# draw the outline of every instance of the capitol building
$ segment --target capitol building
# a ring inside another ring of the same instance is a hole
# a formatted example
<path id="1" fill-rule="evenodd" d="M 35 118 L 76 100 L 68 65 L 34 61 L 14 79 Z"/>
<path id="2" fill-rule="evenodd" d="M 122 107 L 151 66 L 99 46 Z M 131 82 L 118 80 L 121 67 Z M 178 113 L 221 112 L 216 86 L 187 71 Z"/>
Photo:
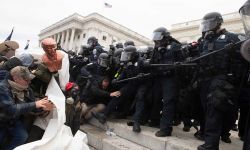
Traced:
<path id="1" fill-rule="evenodd" d="M 139 34 L 101 15 L 97 13 L 93 13 L 85 16 L 75 13 L 57 22 L 42 30 L 39 35 L 39 44 L 44 38 L 51 37 L 55 39 L 58 43 L 59 41 L 63 49 L 68 50 L 79 51 L 82 45 L 87 44 L 87 39 L 91 36 L 95 36 L 98 40 L 101 45 L 105 47 L 109 47 L 109 45 L 119 42 L 123 43 L 128 40 L 133 40 L 136 46 L 144 46 L 153 45 L 153 42 L 148 38 Z M 201 35 L 199 28 L 200 23 L 202 19 L 179 23 L 171 25 L 170 31 L 172 36 L 181 42 L 189 42 L 196 41 Z M 228 31 L 238 33 L 244 33 L 244 30 L 239 13 L 237 12 L 222 15 L 224 20 L 223 27 L 224 29 L 225 27 Z"/>
<path id="2" fill-rule="evenodd" d="M 39 35 L 39 45 L 42 39 L 49 37 L 54 39 L 61 44 L 62 48 L 66 50 L 71 50 L 78 51 L 82 45 L 86 44 L 89 37 L 94 36 L 98 39 L 98 41 L 102 46 L 107 47 L 111 44 L 119 42 L 125 43 L 123 42 L 130 40 L 134 41 L 135 45 L 137 46 L 152 45 L 152 41 L 146 37 L 139 34 L 113 21 L 97 13 L 93 13 L 85 17 L 75 13 L 74 14 L 57 22 L 46 28 L 42 30 Z"/>

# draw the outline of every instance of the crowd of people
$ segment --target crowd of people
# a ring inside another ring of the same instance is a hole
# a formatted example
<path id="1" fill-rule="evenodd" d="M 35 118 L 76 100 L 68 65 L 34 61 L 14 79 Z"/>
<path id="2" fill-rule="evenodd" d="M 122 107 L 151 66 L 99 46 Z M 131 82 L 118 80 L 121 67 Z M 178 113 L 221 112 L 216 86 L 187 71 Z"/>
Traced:
<path id="1" fill-rule="evenodd" d="M 133 132 L 141 133 L 141 125 L 159 128 L 155 136 L 164 137 L 172 135 L 173 126 L 184 123 L 183 132 L 189 132 L 191 127 L 195 127 L 198 131 L 193 135 L 198 139 L 204 141 L 203 145 L 198 146 L 198 150 L 218 150 L 220 140 L 227 143 L 231 143 L 230 130 L 238 131 L 239 138 L 243 141 L 249 141 L 249 131 L 247 124 L 249 111 L 250 93 L 250 72 L 249 63 L 241 56 L 240 47 L 246 37 L 242 34 L 232 33 L 221 27 L 223 23 L 222 15 L 217 12 L 210 12 L 203 17 L 200 27 L 202 36 L 197 41 L 190 43 L 182 43 L 175 39 L 165 27 L 156 28 L 153 32 L 154 47 L 137 48 L 133 41 L 111 45 L 108 51 L 104 50 L 96 37 L 89 37 L 87 42 L 77 54 L 72 51 L 65 50 L 51 38 L 44 39 L 41 43 L 44 53 L 40 61 L 35 61 L 31 54 L 24 53 L 15 58 L 15 50 L 19 47 L 16 41 L 5 41 L 0 44 L 0 141 L 0 149 L 9 150 L 23 144 L 41 139 L 46 128 L 48 120 L 52 118 L 52 112 L 55 107 L 45 94 L 49 82 L 53 76 L 60 86 L 66 97 L 66 124 L 71 127 L 73 134 L 93 117 L 97 119 L 100 123 L 105 124 L 108 118 L 124 119 L 128 116 L 132 116 L 132 121 L 127 122 Z M 69 81 L 66 85 L 60 79 L 63 75 L 59 72 L 65 64 L 65 60 L 69 60 Z M 246 143 L 245 150 L 249 149 Z"/>

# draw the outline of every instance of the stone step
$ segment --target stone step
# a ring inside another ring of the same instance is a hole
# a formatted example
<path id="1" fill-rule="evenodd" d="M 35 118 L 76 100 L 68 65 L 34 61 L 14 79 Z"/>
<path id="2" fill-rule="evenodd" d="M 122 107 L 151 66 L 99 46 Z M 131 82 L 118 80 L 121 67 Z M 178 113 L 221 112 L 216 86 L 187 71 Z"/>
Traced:
<path id="1" fill-rule="evenodd" d="M 149 149 L 134 143 L 125 139 L 121 138 L 118 136 L 107 136 L 104 130 L 94 126 L 93 125 L 85 124 L 80 127 L 81 130 L 87 134 L 88 140 L 88 144 L 92 147 L 98 150 L 149 150 Z"/>
<path id="2" fill-rule="evenodd" d="M 183 132 L 182 130 L 182 126 L 180 126 L 174 127 L 173 132 L 171 137 L 163 137 L 163 138 L 155 136 L 155 132 L 159 129 L 145 126 L 141 126 L 142 130 L 141 133 L 136 133 L 132 131 L 132 127 L 127 126 L 127 120 L 113 120 L 107 121 L 107 124 L 105 125 L 100 124 L 96 119 L 92 119 L 89 123 L 95 126 L 104 129 L 106 129 L 108 125 L 108 127 L 114 129 L 114 132 L 119 136 L 123 138 L 143 146 L 153 150 L 196 150 L 198 145 L 200 145 L 204 143 L 194 138 L 195 129 L 191 128 L 191 132 Z M 220 142 L 220 150 L 241 150 L 242 148 L 242 144 L 243 144 L 236 136 L 231 136 L 232 142 L 233 143 L 229 144 L 222 142 Z"/>

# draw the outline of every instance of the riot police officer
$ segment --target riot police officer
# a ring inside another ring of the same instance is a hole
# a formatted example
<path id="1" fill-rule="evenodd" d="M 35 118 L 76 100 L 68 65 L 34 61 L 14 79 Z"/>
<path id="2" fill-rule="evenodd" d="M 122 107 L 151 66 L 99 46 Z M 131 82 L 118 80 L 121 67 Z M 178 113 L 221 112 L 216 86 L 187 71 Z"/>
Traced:
<path id="1" fill-rule="evenodd" d="M 236 96 L 235 90 L 235 86 L 239 81 L 235 75 L 236 70 L 237 69 L 233 68 L 235 62 L 233 61 L 237 56 L 237 52 L 234 48 L 233 50 L 230 45 L 239 41 L 238 35 L 229 32 L 221 28 L 223 21 L 221 14 L 217 12 L 213 12 L 205 15 L 202 20 L 200 27 L 202 32 L 202 36 L 199 40 L 199 50 L 201 56 L 220 49 L 224 47 L 231 47 L 226 50 L 221 51 L 213 55 L 210 55 L 201 60 L 200 61 L 199 77 L 198 82 L 198 86 L 200 90 L 200 96 L 201 102 L 205 115 L 204 120 L 201 124 L 201 128 L 199 133 L 197 137 L 201 137 L 204 138 L 205 142 L 203 145 L 198 146 L 198 150 L 219 150 L 219 145 L 220 137 L 224 142 L 231 143 L 230 136 L 229 132 L 233 125 L 235 120 L 234 118 L 234 114 L 237 108 L 235 96 Z"/>
<path id="2" fill-rule="evenodd" d="M 244 125 L 243 123 L 244 136 L 243 138 L 244 140 L 243 150 L 247 150 L 250 149 L 250 113 L 249 109 L 250 103 L 249 99 L 250 83 L 249 79 L 250 75 L 250 69 L 248 68 L 249 69 L 247 77 L 247 79 L 245 82 L 247 86 L 247 91 L 248 97 L 246 97 L 247 102 L 245 105 L 247 111 L 248 109 L 248 115 L 244 114 L 246 122 L 245 127 L 245 131 L 244 129 Z M 240 12 L 245 31 L 247 37 L 249 38 L 250 36 L 250 20 L 249 22 L 250 16 L 250 2 L 249 0 L 240 8 L 239 12 Z M 241 51 L 242 56 L 249 62 L 250 62 L 250 56 L 249 52 L 250 44 L 250 40 L 248 39 L 242 44 Z"/>
<path id="3" fill-rule="evenodd" d="M 92 36 L 93 37 L 89 37 L 87 41 L 87 43 L 89 46 L 90 56 L 89 61 L 92 62 L 96 62 L 98 58 L 99 55 L 104 52 L 104 51 L 101 45 L 98 43 L 98 39 L 96 37 Z"/>
<path id="4" fill-rule="evenodd" d="M 160 137 L 171 136 L 172 130 L 172 123 L 174 118 L 175 112 L 175 104 L 177 96 L 178 90 L 178 83 L 176 77 L 175 78 L 176 73 L 174 68 L 159 67 L 153 68 L 152 72 L 156 72 L 160 75 L 154 81 L 153 96 L 154 106 L 152 111 L 151 120 L 157 120 L 158 115 L 160 117 L 159 110 L 162 98 L 163 100 L 162 116 L 160 123 L 160 130 L 156 132 L 156 136 Z M 156 64 L 174 64 L 175 62 L 179 62 L 184 59 L 181 50 L 181 44 L 177 40 L 170 36 L 170 32 L 164 27 L 160 27 L 153 31 L 153 40 L 155 44 L 153 52 L 151 59 L 151 63 Z"/>

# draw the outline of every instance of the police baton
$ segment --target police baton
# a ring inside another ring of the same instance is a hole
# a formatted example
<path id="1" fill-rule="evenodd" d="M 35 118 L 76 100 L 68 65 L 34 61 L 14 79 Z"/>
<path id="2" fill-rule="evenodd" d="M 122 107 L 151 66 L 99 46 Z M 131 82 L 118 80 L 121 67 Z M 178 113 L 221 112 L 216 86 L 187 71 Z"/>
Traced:
<path id="1" fill-rule="evenodd" d="M 196 63 L 174 63 L 172 64 L 151 64 L 149 65 L 153 67 L 162 66 L 167 66 L 171 67 L 184 66 L 195 66 L 198 64 Z"/>
<path id="2" fill-rule="evenodd" d="M 231 49 L 235 47 L 236 46 L 240 45 L 245 41 L 247 40 L 243 40 L 235 43 L 230 43 L 226 45 L 222 48 L 218 50 L 213 51 L 209 53 L 203 55 L 199 57 L 193 59 L 189 61 L 190 63 L 193 62 L 200 60 L 214 54 L 216 54 L 222 51 Z"/>
<path id="3" fill-rule="evenodd" d="M 117 81 L 113 84 L 119 84 L 130 81 L 139 79 L 144 77 L 148 77 L 151 76 L 151 73 L 147 73 L 143 74 L 138 74 L 137 76 L 133 77 L 120 80 Z"/>

